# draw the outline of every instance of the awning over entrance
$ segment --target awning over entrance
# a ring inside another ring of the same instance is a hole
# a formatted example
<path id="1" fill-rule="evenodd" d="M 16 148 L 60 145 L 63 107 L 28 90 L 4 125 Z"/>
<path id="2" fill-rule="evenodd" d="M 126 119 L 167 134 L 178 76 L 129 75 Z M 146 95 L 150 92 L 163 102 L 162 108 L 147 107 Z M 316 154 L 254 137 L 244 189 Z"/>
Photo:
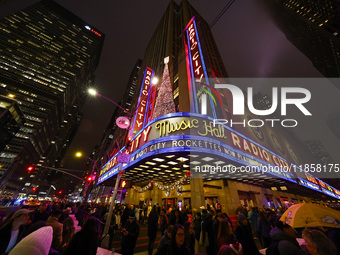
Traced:
<path id="1" fill-rule="evenodd" d="M 278 149 L 275 150 L 275 145 L 266 142 L 267 148 L 226 125 L 216 124 L 212 118 L 198 114 L 186 113 L 175 113 L 162 116 L 152 121 L 133 137 L 129 148 L 124 148 L 108 162 L 102 169 L 98 180 L 98 184 L 102 183 L 116 175 L 119 169 L 125 170 L 125 178 L 142 187 L 152 181 L 156 181 L 168 184 L 175 182 L 185 175 L 187 171 L 191 171 L 191 178 L 203 178 L 203 180 L 224 179 L 229 179 L 270 188 L 274 190 L 293 190 L 297 192 L 305 190 L 312 193 L 318 192 L 335 198 L 340 198 L 340 191 L 325 183 L 291 162 L 300 156 L 297 150 L 293 156 L 286 154 L 287 158 L 281 156 Z M 129 157 L 121 157 L 122 153 L 126 156 L 128 152 Z M 264 139 L 266 134 L 262 134 L 260 139 Z M 289 144 L 289 148 L 295 147 Z"/>

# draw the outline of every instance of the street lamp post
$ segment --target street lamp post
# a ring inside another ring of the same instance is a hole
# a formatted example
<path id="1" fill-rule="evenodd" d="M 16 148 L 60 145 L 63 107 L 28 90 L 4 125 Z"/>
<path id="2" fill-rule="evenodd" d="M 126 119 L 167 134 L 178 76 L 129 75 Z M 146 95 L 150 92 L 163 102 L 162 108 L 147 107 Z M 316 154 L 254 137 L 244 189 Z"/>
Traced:
<path id="1" fill-rule="evenodd" d="M 91 176 L 93 175 L 97 175 L 97 172 L 95 170 L 97 166 L 97 160 L 94 160 L 86 156 L 82 155 L 82 153 L 81 152 L 77 152 L 76 155 L 78 157 L 84 157 L 89 160 L 93 163 L 92 171 L 91 172 Z M 92 188 L 92 182 L 87 185 L 87 188 L 85 192 L 85 202 L 87 202 L 89 194 Z"/>
<path id="2" fill-rule="evenodd" d="M 108 232 L 111 221 L 112 216 L 113 212 L 114 202 L 117 192 L 121 177 L 124 173 L 124 171 L 120 170 L 118 173 L 118 175 L 116 181 L 115 186 L 112 197 L 110 204 L 108 215 L 105 226 L 103 233 L 103 236 L 105 236 Z"/>
<path id="3" fill-rule="evenodd" d="M 124 173 L 124 171 L 120 170 L 117 177 L 113 194 L 110 205 L 108 216 L 106 222 L 106 224 L 103 232 L 104 236 L 108 233 L 108 231 L 111 221 L 113 211 L 114 201 L 114 200 L 116 196 L 121 177 Z M 115 102 L 112 100 L 102 95 L 97 93 L 96 90 L 92 89 L 88 89 L 88 92 L 92 95 L 94 95 L 105 99 L 116 105 L 118 107 L 131 117 L 133 115 L 127 111 Z M 154 77 L 154 78 L 152 81 L 152 82 L 155 86 L 158 82 L 158 78 Z"/>
<path id="4" fill-rule="evenodd" d="M 123 108 L 118 104 L 112 100 L 102 95 L 97 93 L 96 90 L 92 89 L 89 89 L 88 92 L 92 95 L 94 95 L 105 99 L 116 105 L 118 107 L 124 111 L 124 113 L 126 113 L 130 115 L 131 115 L 130 113 Z"/>

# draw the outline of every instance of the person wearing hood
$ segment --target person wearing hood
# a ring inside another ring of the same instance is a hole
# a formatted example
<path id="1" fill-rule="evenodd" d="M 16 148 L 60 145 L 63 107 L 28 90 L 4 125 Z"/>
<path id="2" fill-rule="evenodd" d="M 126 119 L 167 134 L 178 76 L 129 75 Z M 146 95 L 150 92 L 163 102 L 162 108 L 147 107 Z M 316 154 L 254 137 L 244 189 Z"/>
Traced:
<path id="1" fill-rule="evenodd" d="M 280 255 L 281 254 L 297 255 L 301 255 L 305 254 L 301 249 L 296 239 L 296 232 L 290 225 L 286 224 L 285 224 L 281 221 L 276 222 L 276 227 L 271 230 L 270 233 L 271 238 L 275 241 L 273 245 L 277 244 L 277 249 Z"/>
<path id="2" fill-rule="evenodd" d="M 157 254 L 162 249 L 163 245 L 169 241 L 171 241 L 172 237 L 172 232 L 174 227 L 173 225 L 169 225 L 167 229 L 164 231 L 164 235 L 160 238 L 159 244 L 157 250 Z"/>

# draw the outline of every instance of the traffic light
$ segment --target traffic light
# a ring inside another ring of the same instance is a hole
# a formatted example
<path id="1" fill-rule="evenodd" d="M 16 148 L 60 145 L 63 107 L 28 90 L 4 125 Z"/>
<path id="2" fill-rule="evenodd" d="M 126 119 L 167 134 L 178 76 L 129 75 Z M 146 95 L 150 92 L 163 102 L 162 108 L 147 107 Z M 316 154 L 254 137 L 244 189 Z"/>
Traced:
<path id="1" fill-rule="evenodd" d="M 33 191 L 35 192 L 37 189 L 36 187 L 33 187 L 32 190 Z"/>
<path id="2" fill-rule="evenodd" d="M 91 182 L 93 180 L 92 176 L 88 176 L 86 179 L 87 182 Z"/>
<path id="3" fill-rule="evenodd" d="M 130 149 L 131 145 L 131 143 L 132 137 L 128 136 L 126 143 L 125 149 L 128 150 Z"/>
<path id="4" fill-rule="evenodd" d="M 130 181 L 128 180 L 122 180 L 120 186 L 121 188 L 126 189 L 124 188 L 129 188 L 130 184 Z"/>
<path id="5" fill-rule="evenodd" d="M 35 168 L 35 167 L 31 165 L 27 167 L 26 170 L 29 174 L 33 172 Z"/>
<path id="6" fill-rule="evenodd" d="M 58 193 L 58 194 L 62 194 L 62 190 L 61 189 Z"/>

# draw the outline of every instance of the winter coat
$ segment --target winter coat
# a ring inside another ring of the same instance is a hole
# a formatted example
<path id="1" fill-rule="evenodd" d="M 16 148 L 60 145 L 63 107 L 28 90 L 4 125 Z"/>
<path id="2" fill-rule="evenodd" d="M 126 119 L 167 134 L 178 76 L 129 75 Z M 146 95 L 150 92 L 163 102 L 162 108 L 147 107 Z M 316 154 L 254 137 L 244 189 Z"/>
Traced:
<path id="1" fill-rule="evenodd" d="M 171 241 L 171 237 L 170 239 L 169 236 L 167 234 L 167 230 L 165 230 L 162 237 L 161 236 L 160 241 L 157 249 L 157 253 L 159 253 L 163 246 L 164 245 L 169 241 Z"/>
<path id="2" fill-rule="evenodd" d="M 122 239 L 121 244 L 122 247 L 135 247 L 140 230 L 139 224 L 138 224 L 135 219 L 132 223 L 129 220 L 125 226 L 125 228 L 128 233 L 128 235 L 122 235 Z"/>
<path id="3" fill-rule="evenodd" d="M 77 254 L 88 255 L 96 255 L 98 246 L 99 246 L 99 238 L 96 234 L 92 233 L 88 233 L 81 231 L 77 233 L 76 233 L 71 241 L 64 254 L 65 255 L 73 255 Z"/>
<path id="4" fill-rule="evenodd" d="M 253 211 L 250 216 L 250 220 L 254 228 L 255 232 L 259 231 L 258 230 L 258 222 L 259 214 L 257 212 Z"/>
<path id="5" fill-rule="evenodd" d="M 158 218 L 157 212 L 155 211 L 151 211 L 150 215 L 149 213 L 148 224 L 148 234 L 149 238 L 155 238 L 157 234 Z"/>
<path id="6" fill-rule="evenodd" d="M 303 255 L 304 253 L 300 248 L 299 244 L 296 240 L 296 239 L 291 237 L 279 228 L 275 227 L 270 231 L 270 235 L 274 242 L 279 242 L 278 247 L 279 253 L 283 255 L 287 254 L 292 255 Z"/>
<path id="7" fill-rule="evenodd" d="M 255 243 L 250 229 L 248 225 L 244 225 L 240 223 L 239 223 L 234 232 L 235 235 L 238 242 L 241 243 L 241 244 L 243 248 L 243 255 L 255 255 L 260 254 L 257 247 Z"/>
<path id="8" fill-rule="evenodd" d="M 171 241 L 173 240 L 169 240 L 163 245 L 159 251 L 157 251 L 156 255 L 186 255 L 191 254 L 190 251 L 189 247 L 188 247 L 184 244 L 182 247 L 178 248 L 175 243 Z"/>
<path id="9" fill-rule="evenodd" d="M 269 222 L 266 222 L 259 219 L 257 223 L 258 224 L 257 227 L 258 225 L 258 230 L 261 236 L 265 238 L 270 238 L 270 236 L 271 226 Z"/>
<path id="10" fill-rule="evenodd" d="M 207 253 L 210 254 L 216 254 L 216 252 L 215 247 L 216 249 L 215 242 L 213 225 L 213 221 L 212 216 L 209 212 L 206 217 L 206 218 L 203 219 L 203 224 L 204 238 L 205 239 L 205 233 L 209 234 L 208 235 L 209 246 L 207 248 Z M 203 244 L 206 241 L 204 240 Z"/>
<path id="11" fill-rule="evenodd" d="M 200 219 L 197 220 L 196 218 L 193 223 L 194 224 L 195 238 L 198 242 L 199 241 L 201 232 L 201 224 L 202 220 Z"/>
<path id="12" fill-rule="evenodd" d="M 11 238 L 11 233 L 12 225 L 13 224 L 9 223 L 0 230 L 0 254 L 4 253 L 6 250 Z M 24 226 L 20 226 L 19 229 L 18 238 L 17 236 L 16 245 L 23 237 L 23 233 L 25 228 Z"/>

